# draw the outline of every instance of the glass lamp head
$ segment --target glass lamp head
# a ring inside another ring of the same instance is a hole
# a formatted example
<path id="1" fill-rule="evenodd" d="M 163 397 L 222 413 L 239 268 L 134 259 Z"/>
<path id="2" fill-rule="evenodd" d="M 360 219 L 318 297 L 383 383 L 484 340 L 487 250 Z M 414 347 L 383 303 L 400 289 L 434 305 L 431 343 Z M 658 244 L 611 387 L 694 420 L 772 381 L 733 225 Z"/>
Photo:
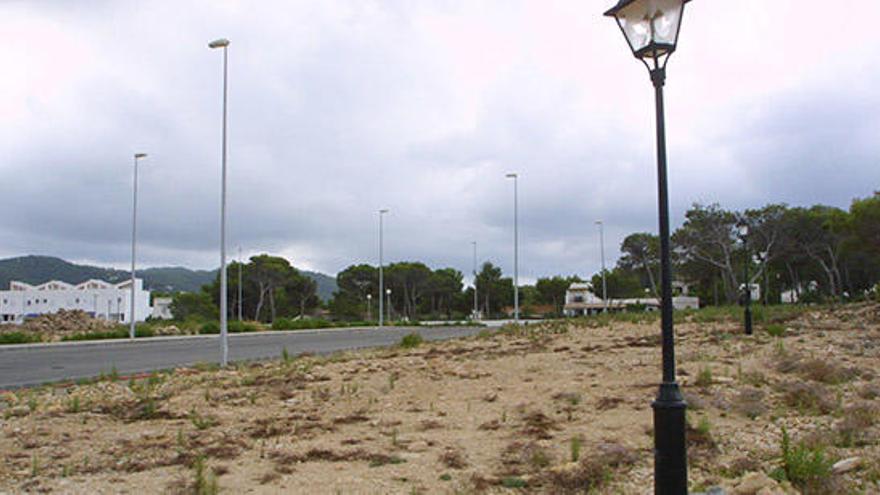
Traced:
<path id="1" fill-rule="evenodd" d="M 647 63 L 653 62 L 654 68 L 658 68 L 665 63 L 671 53 L 675 50 L 680 29 L 684 6 L 689 0 L 619 0 L 618 4 L 606 12 L 606 16 L 614 17 L 625 37 L 635 57 Z"/>

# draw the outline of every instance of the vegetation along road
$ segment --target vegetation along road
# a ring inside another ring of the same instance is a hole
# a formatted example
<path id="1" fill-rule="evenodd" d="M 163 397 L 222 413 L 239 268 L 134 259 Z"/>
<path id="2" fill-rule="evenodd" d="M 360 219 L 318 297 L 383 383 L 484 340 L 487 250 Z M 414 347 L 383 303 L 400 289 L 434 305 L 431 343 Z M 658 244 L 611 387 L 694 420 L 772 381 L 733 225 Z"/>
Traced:
<path id="1" fill-rule="evenodd" d="M 203 363 L 213 363 L 219 360 L 219 344 L 218 335 L 203 336 L 155 338 L 132 341 L 99 341 L 7 346 L 0 346 L 0 390 L 8 388 L 35 385 L 51 382 L 89 378 L 114 372 L 124 375 Z M 304 353 L 328 353 L 337 351 L 397 344 L 407 333 L 418 332 L 425 340 L 438 340 L 478 334 L 482 327 L 411 327 L 353 328 L 241 334 L 230 334 L 230 359 L 235 362 L 279 357 L 285 348 L 292 355 Z"/>

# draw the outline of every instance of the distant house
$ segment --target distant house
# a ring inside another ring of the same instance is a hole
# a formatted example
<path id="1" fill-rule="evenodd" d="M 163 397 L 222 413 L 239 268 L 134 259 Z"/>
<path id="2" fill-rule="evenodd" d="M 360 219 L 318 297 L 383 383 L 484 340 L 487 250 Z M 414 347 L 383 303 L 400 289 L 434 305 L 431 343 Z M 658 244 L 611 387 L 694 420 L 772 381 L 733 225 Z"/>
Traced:
<path id="1" fill-rule="evenodd" d="M 592 284 L 588 283 L 572 283 L 566 292 L 563 313 L 567 316 L 583 316 L 603 311 L 605 308 L 605 302 L 600 298 L 593 294 L 592 289 Z"/>
<path id="2" fill-rule="evenodd" d="M 36 285 L 11 280 L 9 290 L 0 291 L 0 323 L 20 323 L 29 318 L 63 310 L 81 310 L 94 317 L 122 323 L 131 322 L 131 280 L 116 284 L 93 279 L 75 285 L 55 280 Z M 144 321 L 151 312 L 149 291 L 143 290 L 143 279 L 135 279 L 135 321 Z"/>
<path id="3" fill-rule="evenodd" d="M 173 299 L 170 297 L 156 297 L 153 301 L 152 311 L 150 316 L 154 319 L 174 319 L 170 308 Z"/>
<path id="4" fill-rule="evenodd" d="M 630 307 L 636 307 L 643 306 L 646 311 L 655 311 L 660 309 L 660 302 L 658 298 L 651 297 L 637 298 L 611 299 L 606 302 L 594 294 L 592 284 L 586 283 L 573 283 L 566 292 L 565 304 L 563 312 L 567 316 L 584 316 L 605 311 L 622 311 Z M 699 298 L 685 295 L 672 297 L 673 309 L 699 309 Z M 686 287 L 679 286 L 679 290 L 685 291 Z"/>

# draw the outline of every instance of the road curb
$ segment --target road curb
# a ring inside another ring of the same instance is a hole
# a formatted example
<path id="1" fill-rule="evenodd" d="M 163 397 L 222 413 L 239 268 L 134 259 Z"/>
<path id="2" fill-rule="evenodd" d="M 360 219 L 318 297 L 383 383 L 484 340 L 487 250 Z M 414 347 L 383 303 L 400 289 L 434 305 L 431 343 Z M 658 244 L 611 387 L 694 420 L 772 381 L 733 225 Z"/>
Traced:
<path id="1" fill-rule="evenodd" d="M 219 334 L 210 334 L 206 335 L 183 335 L 144 337 L 133 339 L 102 339 L 78 341 L 64 341 L 21 344 L 10 344 L 0 345 L 0 353 L 14 351 L 40 350 L 50 348 L 60 348 L 88 346 L 118 346 L 175 341 L 219 339 Z M 342 327 L 296 330 L 272 330 L 257 332 L 228 333 L 230 340 L 251 337 L 260 337 L 276 335 L 297 334 L 312 334 L 331 333 L 345 331 L 371 331 L 379 327 Z M 413 331 L 414 330 L 432 328 L 444 328 L 440 326 L 406 327 L 396 327 L 386 326 L 382 329 L 396 329 Z"/>

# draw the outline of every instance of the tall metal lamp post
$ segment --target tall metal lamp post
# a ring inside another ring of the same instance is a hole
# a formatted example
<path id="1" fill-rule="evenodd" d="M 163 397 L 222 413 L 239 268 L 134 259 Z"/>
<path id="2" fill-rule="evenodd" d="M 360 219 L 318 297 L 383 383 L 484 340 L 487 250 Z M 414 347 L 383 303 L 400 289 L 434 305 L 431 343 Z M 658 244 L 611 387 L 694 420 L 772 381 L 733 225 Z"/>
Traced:
<path id="1" fill-rule="evenodd" d="M 392 291 L 389 287 L 387 290 L 386 288 L 387 304 L 388 320 L 391 321 L 391 295 Z"/>
<path id="2" fill-rule="evenodd" d="M 383 296 L 382 296 L 384 288 L 383 259 L 383 218 L 384 214 L 388 213 L 389 209 L 381 209 L 378 211 L 379 215 L 379 298 L 379 306 L 378 311 L 379 315 L 378 322 L 378 326 L 380 329 L 383 325 Z"/>
<path id="3" fill-rule="evenodd" d="M 518 280 L 518 173 L 507 173 L 506 178 L 513 179 L 514 185 L 514 311 L 515 323 L 519 324 L 519 303 Z"/>
<path id="4" fill-rule="evenodd" d="M 602 294 L 604 310 L 607 314 L 608 310 L 607 290 L 606 273 L 604 250 L 604 225 L 602 219 L 595 222 L 599 226 L 600 242 L 601 263 L 602 277 Z"/>
<path id="5" fill-rule="evenodd" d="M 675 369 L 669 223 L 663 89 L 665 81 L 665 68 L 670 55 L 675 51 L 686 0 L 621 0 L 604 14 L 615 19 L 635 57 L 643 62 L 648 70 L 655 89 L 657 132 L 658 199 L 661 266 L 661 311 L 663 378 L 658 395 L 652 405 L 654 412 L 654 434 L 655 446 L 654 486 L 656 494 L 686 494 L 688 489 L 687 476 L 687 457 L 685 435 L 685 420 L 686 404 L 676 381 Z"/>
<path id="6" fill-rule="evenodd" d="M 753 331 L 752 324 L 752 315 L 750 307 L 751 303 L 751 286 L 749 278 L 749 265 L 751 260 L 751 256 L 748 247 L 748 243 L 749 225 L 742 222 L 739 226 L 739 235 L 743 244 L 744 256 L 743 302 L 744 306 L 744 330 L 746 335 L 752 335 Z"/>
<path id="7" fill-rule="evenodd" d="M 134 158 L 133 198 L 132 225 L 132 244 L 131 267 L 131 286 L 130 309 L 130 339 L 134 339 L 136 335 L 135 286 L 136 241 L 137 207 L 138 175 L 138 161 L 148 156 L 146 153 L 135 153 Z"/>
<path id="8" fill-rule="evenodd" d="M 222 122 L 222 156 L 221 201 L 220 250 L 221 254 L 220 267 L 220 329 L 221 351 L 221 366 L 225 367 L 228 362 L 228 327 L 226 245 L 226 187 L 227 165 L 227 75 L 227 49 L 230 42 L 226 39 L 219 39 L 209 43 L 209 48 L 214 49 L 223 48 L 223 99 Z"/>
<path id="9" fill-rule="evenodd" d="M 473 314 L 472 319 L 477 321 L 478 317 L 478 305 L 477 282 L 477 242 L 472 240 L 473 248 L 473 266 L 474 288 L 474 299 Z"/>

